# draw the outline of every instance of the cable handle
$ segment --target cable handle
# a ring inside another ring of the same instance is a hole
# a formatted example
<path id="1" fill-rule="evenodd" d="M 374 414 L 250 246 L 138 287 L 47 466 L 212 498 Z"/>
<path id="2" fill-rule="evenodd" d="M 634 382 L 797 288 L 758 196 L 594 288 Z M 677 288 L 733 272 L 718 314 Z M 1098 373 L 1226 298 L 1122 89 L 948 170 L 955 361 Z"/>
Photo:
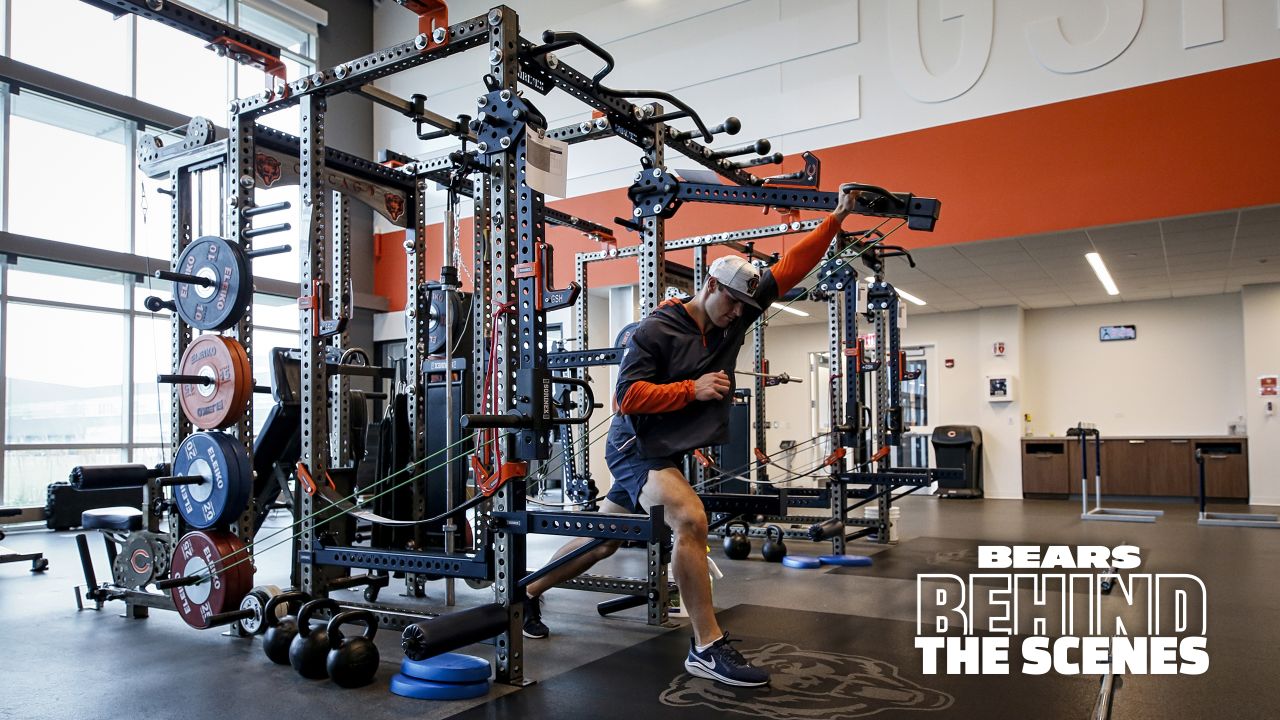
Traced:
<path id="1" fill-rule="evenodd" d="M 595 408 L 600 406 L 596 404 L 593 391 L 589 383 L 585 380 L 576 378 L 552 376 L 550 381 L 554 385 L 568 385 L 581 389 L 585 395 L 585 401 L 583 405 L 586 409 L 585 414 L 575 418 L 558 418 L 552 420 L 552 424 L 561 425 L 576 425 L 585 424 L 591 417 Z"/>

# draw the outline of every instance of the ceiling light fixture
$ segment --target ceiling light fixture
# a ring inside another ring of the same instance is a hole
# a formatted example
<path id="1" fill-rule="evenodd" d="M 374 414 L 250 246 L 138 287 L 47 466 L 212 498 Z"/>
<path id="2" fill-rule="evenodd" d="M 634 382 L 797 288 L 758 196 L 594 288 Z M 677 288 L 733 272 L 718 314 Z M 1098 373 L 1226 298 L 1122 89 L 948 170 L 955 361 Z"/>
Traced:
<path id="1" fill-rule="evenodd" d="M 1119 291 L 1099 253 L 1095 252 L 1089 252 L 1084 255 L 1094 271 L 1098 279 L 1104 287 L 1109 295 L 1118 295 Z"/>
<path id="2" fill-rule="evenodd" d="M 921 306 L 927 305 L 926 301 L 923 300 L 901 289 L 895 287 L 897 294 L 902 298 L 916 305 Z"/>
<path id="3" fill-rule="evenodd" d="M 777 310 L 783 311 L 801 317 L 810 317 L 810 313 L 785 305 L 781 305 L 777 303 L 773 303 L 771 307 Z"/>

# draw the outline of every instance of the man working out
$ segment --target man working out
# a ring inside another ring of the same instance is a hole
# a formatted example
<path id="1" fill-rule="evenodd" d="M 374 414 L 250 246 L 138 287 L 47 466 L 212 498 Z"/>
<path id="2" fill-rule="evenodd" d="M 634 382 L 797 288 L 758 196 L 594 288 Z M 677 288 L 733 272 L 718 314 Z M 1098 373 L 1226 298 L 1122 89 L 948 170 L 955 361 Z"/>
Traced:
<path id="1" fill-rule="evenodd" d="M 602 513 L 643 513 L 652 505 L 663 505 L 665 521 L 674 530 L 673 573 L 695 633 L 684 666 L 690 674 L 737 686 L 760 686 L 769 683 L 768 672 L 751 666 L 730 643 L 714 615 L 706 551 L 709 520 L 698 496 L 679 469 L 683 455 L 697 448 L 727 443 L 734 368 L 747 331 L 768 306 L 792 288 L 820 261 L 853 205 L 854 195 L 845 191 L 832 214 L 763 273 L 741 256 L 725 256 L 713 262 L 699 294 L 689 301 L 668 300 L 640 323 L 626 346 L 615 391 L 619 411 L 610 424 L 605 458 L 614 482 L 601 506 Z M 617 550 L 618 541 L 599 546 L 528 585 L 524 635 L 542 639 L 550 633 L 541 619 L 540 597 L 548 588 L 582 573 Z M 589 537 L 569 542 L 555 554 L 556 559 L 588 543 Z"/>

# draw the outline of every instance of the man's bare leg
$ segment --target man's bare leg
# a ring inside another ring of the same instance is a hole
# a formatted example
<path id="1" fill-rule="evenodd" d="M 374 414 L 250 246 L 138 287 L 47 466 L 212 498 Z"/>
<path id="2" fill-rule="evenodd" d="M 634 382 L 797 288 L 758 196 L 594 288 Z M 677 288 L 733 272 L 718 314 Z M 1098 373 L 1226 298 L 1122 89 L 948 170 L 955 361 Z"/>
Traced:
<path id="1" fill-rule="evenodd" d="M 621 544 L 617 541 L 609 541 L 595 549 L 566 563 L 528 585 L 526 591 L 530 598 L 536 598 L 558 583 L 571 579 L 585 572 L 598 562 L 612 555 Z M 550 561 L 556 560 L 590 542 L 592 538 L 581 537 L 570 541 L 557 550 Z M 600 502 L 600 511 L 605 513 L 628 514 L 628 510 L 606 498 Z"/>
<path id="2" fill-rule="evenodd" d="M 693 626 L 696 644 L 700 646 L 713 642 L 723 635 L 714 614 L 707 558 L 707 544 L 708 522 L 703 504 L 682 474 L 674 467 L 658 470 L 650 470 L 638 502 L 645 509 L 655 505 L 663 505 L 665 521 L 674 530 L 673 571 L 680 592 L 681 602 L 688 612 Z"/>

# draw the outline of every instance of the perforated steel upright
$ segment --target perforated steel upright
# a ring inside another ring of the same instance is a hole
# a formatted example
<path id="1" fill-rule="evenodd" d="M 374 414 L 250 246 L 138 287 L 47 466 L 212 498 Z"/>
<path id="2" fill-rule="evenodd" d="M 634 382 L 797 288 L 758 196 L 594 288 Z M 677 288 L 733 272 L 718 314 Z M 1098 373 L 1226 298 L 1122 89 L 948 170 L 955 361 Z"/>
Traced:
<path id="1" fill-rule="evenodd" d="M 325 312 L 320 290 L 328 281 L 326 266 L 330 236 L 329 194 L 324 181 L 325 152 L 324 119 L 328 97 L 319 91 L 303 95 L 300 101 L 300 176 L 303 226 L 307 229 L 301 235 L 301 296 L 313 298 L 312 302 L 304 303 L 300 310 L 301 379 L 300 388 L 301 410 L 301 459 L 315 480 L 323 480 L 330 462 L 327 398 L 328 384 L 324 339 L 317 337 L 316 329 Z M 304 563 L 302 567 L 301 589 L 315 597 L 326 595 L 330 580 L 345 574 L 345 568 Z M 320 509 L 310 494 L 301 493 L 302 523 L 300 549 L 309 553 L 317 549 L 320 525 L 315 514 Z"/>
<path id="2" fill-rule="evenodd" d="M 643 218 L 640 248 L 638 258 L 640 285 L 640 317 L 644 318 L 651 314 L 662 300 L 665 289 L 665 222 L 663 218 L 654 215 Z M 646 149 L 643 173 L 653 173 L 659 176 L 665 168 L 665 152 L 666 124 L 655 123 L 651 146 Z M 654 115 L 662 115 L 662 106 L 654 104 Z M 646 145 L 650 138 L 646 137 Z"/>
<path id="3" fill-rule="evenodd" d="M 766 377 L 754 376 L 754 408 L 752 422 L 755 447 L 763 451 L 767 444 L 766 383 Z M 762 314 L 760 318 L 753 326 L 753 347 L 754 371 L 758 373 L 766 373 L 765 342 L 764 333 L 768 323 L 766 315 Z M 755 481 L 760 482 L 768 482 L 768 466 L 764 464 L 756 464 L 752 456 L 752 465 L 755 469 Z M 748 469 L 745 474 L 752 475 Z"/>
<path id="4" fill-rule="evenodd" d="M 349 202 L 345 194 L 331 190 L 332 224 L 330 250 L 330 281 L 332 290 L 329 306 L 331 317 L 336 318 L 348 317 L 351 311 L 351 296 L 347 289 L 351 281 Z M 350 381 L 347 375 L 336 375 L 330 378 L 329 404 L 330 408 L 330 438 L 333 462 L 340 467 L 346 467 L 350 464 L 352 451 L 350 440 Z M 350 349 L 350 336 L 345 326 L 342 331 L 330 339 L 331 346 L 340 351 Z"/>
<path id="5" fill-rule="evenodd" d="M 411 461 L 422 460 L 425 454 L 426 396 L 422 367 L 428 353 L 429 317 L 430 300 L 426 288 L 426 209 L 428 181 L 421 177 L 415 182 L 412 228 L 406 232 L 405 238 L 407 297 L 406 380 L 408 418 L 411 435 Z M 426 518 L 427 492 L 424 480 L 411 483 L 412 503 L 412 519 Z M 425 528 L 421 525 L 414 525 L 412 531 L 414 546 L 420 549 L 425 545 Z M 429 467 L 442 462 L 444 458 L 433 458 L 425 464 Z"/>
<path id="6" fill-rule="evenodd" d="M 244 211 L 254 206 L 254 160 L 255 150 L 253 117 L 233 113 L 229 155 L 230 161 L 224 167 L 226 174 L 226 224 L 227 240 L 247 253 L 252 250 L 252 240 L 246 232 L 251 226 L 251 219 Z M 227 333 L 241 344 L 251 361 L 253 357 L 253 303 L 249 302 L 240 320 Z M 257 513 L 257 502 L 252 493 L 248 504 L 231 528 L 232 532 L 251 548 Z M 249 401 L 243 415 L 232 430 L 244 449 L 245 455 L 252 468 L 253 442 L 253 403 Z M 246 282 L 252 283 L 252 268 Z"/>
<path id="7" fill-rule="evenodd" d="M 857 364 L 846 352 L 848 344 L 844 335 L 847 292 L 836 292 L 829 295 L 827 300 L 828 322 L 828 345 L 830 376 L 829 399 L 833 452 L 849 443 L 846 435 L 838 429 L 837 425 L 845 425 L 850 411 L 844 404 L 847 397 L 846 389 L 850 383 L 856 382 Z M 847 505 L 845 484 L 835 479 L 845 470 L 845 461 L 840 457 L 831 467 L 831 480 L 828 484 L 832 517 L 844 519 Z M 845 554 L 846 544 L 844 533 L 837 533 L 832 539 L 832 554 Z M 855 374 L 853 379 L 849 377 L 851 373 Z M 856 335 L 853 339 L 856 344 Z"/>
<path id="8" fill-rule="evenodd" d="M 533 204 L 541 205 L 541 195 L 522 185 L 527 132 L 505 153 L 493 154 L 488 175 L 490 186 L 490 257 L 491 297 L 494 308 L 515 302 L 519 325 L 507 314 L 491 328 L 496 337 L 496 356 L 490 360 L 496 366 L 496 385 L 491 389 L 498 413 L 510 412 L 515 405 L 515 373 L 519 358 L 516 349 L 523 346 L 528 353 L 541 351 L 545 368 L 545 323 L 540 329 L 534 321 L 542 315 L 532 311 L 532 301 L 537 291 L 535 278 L 525 278 L 517 287 L 513 263 L 533 257 L 533 243 L 541 240 L 541 216 L 534 217 Z M 526 535 L 499 529 L 494 533 L 495 553 L 495 586 L 497 601 L 508 608 L 508 628 L 496 638 L 496 680 L 516 685 L 523 682 L 524 664 L 522 625 L 524 591 L 517 582 L 526 569 Z M 496 7 L 488 13 L 491 73 L 499 90 L 513 96 L 517 93 L 519 29 L 517 15 L 507 7 Z M 497 512 L 525 510 L 525 478 L 513 477 L 494 494 L 493 509 Z M 534 433 L 521 430 L 518 442 L 508 442 L 512 435 L 502 432 L 507 449 L 525 445 Z M 524 343 L 536 343 L 542 347 L 529 347 Z"/>

